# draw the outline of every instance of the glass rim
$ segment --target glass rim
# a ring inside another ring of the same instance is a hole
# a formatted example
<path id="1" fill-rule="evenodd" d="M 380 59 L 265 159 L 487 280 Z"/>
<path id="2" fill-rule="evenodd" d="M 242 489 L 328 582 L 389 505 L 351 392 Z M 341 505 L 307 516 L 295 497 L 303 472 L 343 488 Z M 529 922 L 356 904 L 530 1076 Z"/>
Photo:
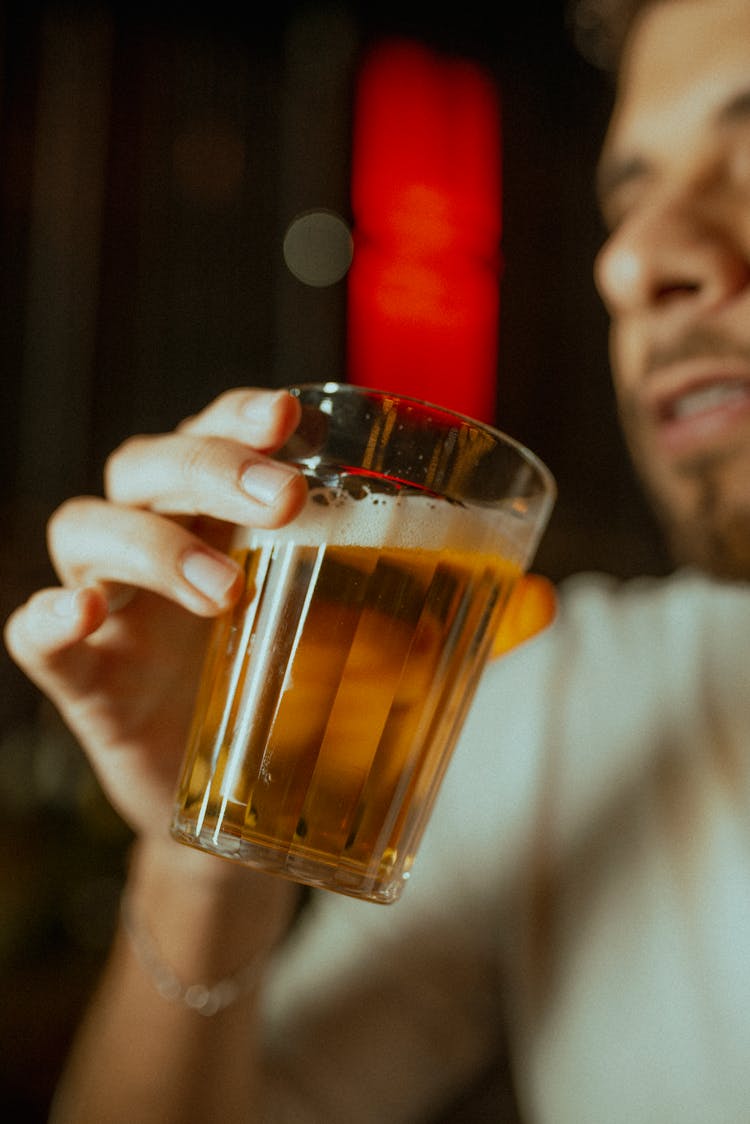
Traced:
<path id="1" fill-rule="evenodd" d="M 425 399 L 403 393 L 334 380 L 325 380 L 288 384 L 282 388 L 297 398 L 302 391 L 314 390 L 329 394 L 333 394 L 342 392 L 382 399 L 386 398 L 420 407 L 426 410 L 475 428 L 485 433 L 500 443 L 515 450 L 526 463 L 537 472 L 550 499 L 554 500 L 557 495 L 557 486 L 555 476 L 543 460 L 526 445 L 499 428 L 456 410 Z"/>

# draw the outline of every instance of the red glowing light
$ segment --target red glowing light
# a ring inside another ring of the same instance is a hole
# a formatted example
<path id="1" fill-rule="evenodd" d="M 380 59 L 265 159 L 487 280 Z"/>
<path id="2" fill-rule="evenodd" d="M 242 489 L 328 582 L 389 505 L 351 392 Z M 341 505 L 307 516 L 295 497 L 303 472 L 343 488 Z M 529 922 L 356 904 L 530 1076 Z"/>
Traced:
<path id="1" fill-rule="evenodd" d="M 369 55 L 360 72 L 355 106 L 352 193 L 354 221 L 354 256 L 348 283 L 348 372 L 352 382 L 410 394 L 491 421 L 494 417 L 499 302 L 500 236 L 500 125 L 497 89 L 488 75 L 474 62 L 444 57 L 417 43 L 399 41 L 382 44 Z"/>

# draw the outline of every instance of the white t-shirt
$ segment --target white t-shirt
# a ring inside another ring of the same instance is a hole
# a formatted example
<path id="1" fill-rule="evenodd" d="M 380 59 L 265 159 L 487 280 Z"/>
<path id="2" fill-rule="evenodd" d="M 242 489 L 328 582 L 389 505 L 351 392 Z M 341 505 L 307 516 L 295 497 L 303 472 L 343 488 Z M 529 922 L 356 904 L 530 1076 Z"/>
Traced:
<path id="1" fill-rule="evenodd" d="M 733 1124 L 750 1118 L 750 590 L 683 573 L 667 580 L 645 579 L 624 584 L 589 574 L 564 584 L 557 621 L 548 631 L 487 668 L 401 901 L 385 907 L 318 892 L 282 953 L 268 991 L 269 1043 L 280 1076 L 276 1119 L 335 1124 L 411 1124 L 431 1120 L 481 1073 L 508 1040 L 522 1119 L 543 1124 Z"/>

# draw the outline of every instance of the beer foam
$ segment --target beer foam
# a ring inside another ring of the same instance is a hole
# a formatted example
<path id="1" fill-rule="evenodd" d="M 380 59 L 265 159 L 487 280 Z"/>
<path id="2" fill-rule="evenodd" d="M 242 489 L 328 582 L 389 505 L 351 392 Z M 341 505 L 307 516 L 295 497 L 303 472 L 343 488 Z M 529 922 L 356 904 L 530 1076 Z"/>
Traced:
<path id="1" fill-rule="evenodd" d="M 366 493 L 356 498 L 346 493 L 327 489 L 317 489 L 311 492 L 301 513 L 290 523 L 277 529 L 238 528 L 234 542 L 237 548 L 257 548 L 271 543 L 310 546 L 330 545 L 401 549 L 442 550 L 499 554 L 514 559 L 525 554 L 525 534 L 518 516 L 508 507 L 482 508 L 465 506 L 436 497 L 406 492 L 395 494 Z"/>

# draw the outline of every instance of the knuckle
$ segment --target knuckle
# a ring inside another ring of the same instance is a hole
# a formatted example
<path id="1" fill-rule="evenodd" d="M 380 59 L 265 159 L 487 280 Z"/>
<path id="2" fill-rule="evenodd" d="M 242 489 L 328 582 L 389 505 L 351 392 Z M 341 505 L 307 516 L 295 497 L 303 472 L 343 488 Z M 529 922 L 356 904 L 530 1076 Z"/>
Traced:
<path id="1" fill-rule="evenodd" d="M 47 529 L 47 543 L 51 550 L 61 539 L 68 532 L 69 528 L 77 523 L 81 517 L 83 509 L 87 502 L 86 497 L 73 497 L 64 501 L 53 513 L 48 520 Z"/>
<path id="2" fill-rule="evenodd" d="M 223 391 L 215 400 L 213 404 L 217 408 L 223 410 L 227 408 L 233 409 L 244 400 L 248 393 L 247 389 L 234 387 Z"/>
<path id="3" fill-rule="evenodd" d="M 182 419 L 176 426 L 175 431 L 178 433 L 188 432 L 196 426 L 200 422 L 201 416 L 201 412 L 189 415 Z"/>
<path id="4" fill-rule="evenodd" d="M 181 463 L 181 470 L 183 478 L 189 487 L 209 477 L 214 477 L 224 457 L 226 445 L 225 441 L 217 437 L 206 436 L 189 440 L 185 447 L 184 454 Z"/>
<path id="5" fill-rule="evenodd" d="M 245 387 L 232 387 L 223 391 L 216 399 L 210 408 L 216 408 L 222 411 L 233 411 L 245 404 L 245 400 L 255 392 Z"/>
<path id="6" fill-rule="evenodd" d="M 194 430 L 199 432 L 203 429 L 207 429 L 216 424 L 221 418 L 225 418 L 235 412 L 247 392 L 236 388 L 232 388 L 222 392 L 200 411 L 185 418 L 177 427 L 177 432 L 190 432 Z"/>
<path id="7" fill-rule="evenodd" d="M 88 558 L 91 535 L 101 524 L 101 508 L 104 502 L 96 497 L 79 496 L 64 501 L 51 516 L 47 524 L 46 535 L 48 552 L 57 575 L 73 582 L 83 582 L 88 572 Z"/>
<path id="8" fill-rule="evenodd" d="M 32 648 L 33 631 L 31 624 L 38 605 L 39 594 L 35 593 L 25 604 L 18 607 L 10 614 L 3 627 L 3 639 L 7 650 L 15 662 L 23 669 L 28 671 L 33 655 Z"/>
<path id="9" fill-rule="evenodd" d="M 7 619 L 3 627 L 3 637 L 5 646 L 12 658 L 19 663 L 21 662 L 20 653 L 18 642 L 21 617 L 24 610 L 23 607 L 14 610 Z"/>
<path id="10" fill-rule="evenodd" d="M 145 439 L 140 434 L 126 439 L 111 452 L 105 461 L 103 473 L 106 494 L 111 498 L 116 498 L 121 490 L 125 467 L 141 454 Z"/>

